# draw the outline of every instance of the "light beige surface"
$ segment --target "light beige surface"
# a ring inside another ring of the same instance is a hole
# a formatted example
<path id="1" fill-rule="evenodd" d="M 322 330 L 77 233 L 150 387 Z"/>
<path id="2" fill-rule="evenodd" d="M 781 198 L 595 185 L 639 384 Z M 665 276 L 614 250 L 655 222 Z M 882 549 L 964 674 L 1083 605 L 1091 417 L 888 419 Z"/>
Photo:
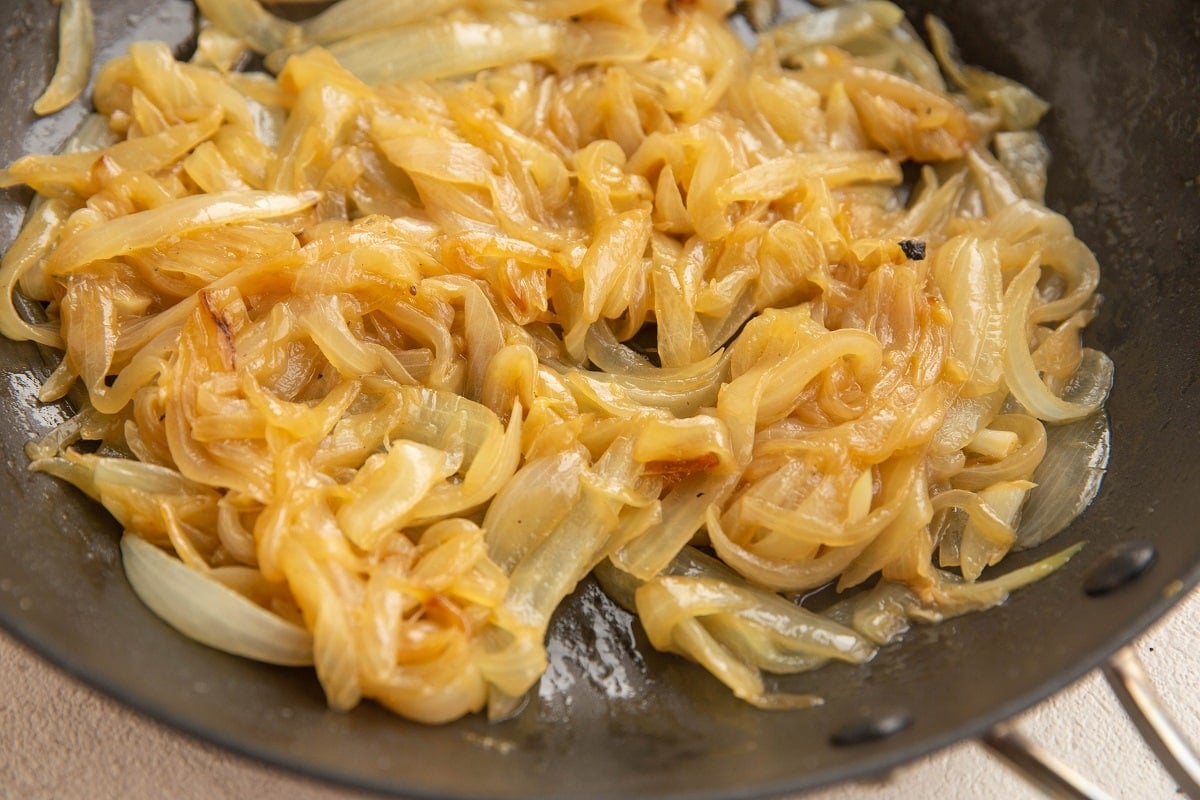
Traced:
<path id="1" fill-rule="evenodd" d="M 0 798 L 16 800 L 145 800 L 168 797 L 183 800 L 366 800 L 367 795 L 311 782 L 262 767 L 178 734 L 125 709 L 58 672 L 0 633 Z M 1020 718 L 1020 728 L 1124 800 L 1148 800 L 1175 797 L 1175 786 L 1156 764 L 1097 673 Z M 1038 796 L 976 745 L 966 742 L 901 769 L 886 782 L 837 787 L 806 796 L 804 800 L 908 800 L 912 798 L 975 798 L 979 800 L 1019 800 Z M 1137 643 L 1137 649 L 1164 700 L 1195 742 L 1200 740 L 1200 594 L 1195 593 Z"/>

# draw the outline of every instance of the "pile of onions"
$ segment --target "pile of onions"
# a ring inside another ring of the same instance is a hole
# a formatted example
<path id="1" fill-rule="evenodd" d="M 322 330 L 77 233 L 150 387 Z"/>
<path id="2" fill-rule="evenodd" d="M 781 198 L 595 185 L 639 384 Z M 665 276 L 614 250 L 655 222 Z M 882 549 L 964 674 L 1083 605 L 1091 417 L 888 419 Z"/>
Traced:
<path id="1" fill-rule="evenodd" d="M 38 194 L 23 232 L 3 259 L 0 332 L 63 349 L 40 399 L 79 398 L 79 413 L 29 447 L 34 468 L 66 479 L 105 505 L 121 524 L 128 579 L 153 611 L 196 640 L 254 659 L 314 666 L 333 708 L 348 709 L 367 696 L 412 719 L 438 723 L 480 710 L 507 715 L 544 672 L 550 616 L 593 569 L 614 599 L 638 615 L 653 645 L 696 660 L 745 700 L 766 708 L 808 706 L 819 699 L 773 689 L 763 674 L 805 671 L 833 659 L 863 663 L 908 626 L 994 605 L 1064 563 L 1073 548 L 1006 575 L 980 579 L 1011 550 L 1049 539 L 1094 495 L 1106 452 L 1102 408 L 1112 364 L 1079 341 L 1096 308 L 1097 262 L 1063 218 L 1041 205 L 1046 157 L 1034 127 L 1046 106 L 1023 86 L 959 64 L 949 35 L 934 22 L 932 56 L 893 4 L 850 1 L 765 28 L 748 49 L 727 21 L 733 3 L 653 0 L 464 3 L 346 0 L 299 24 L 274 16 L 253 0 L 199 0 L 206 18 L 192 61 L 177 61 L 163 43 L 139 42 L 95 76 L 95 115 L 61 154 L 24 156 L 0 173 L 0 186 L 27 185 Z M 869 585 L 818 615 L 791 598 L 834 581 L 840 591 Z M 278 74 L 234 70 L 250 49 Z M 1023 533 L 1018 518 L 1032 492 L 1037 529 Z M 40 321 L 17 313 L 31 299 L 46 308 Z M 922 165 L 915 185 L 903 182 L 905 163 Z M 1049 443 L 1055 469 L 1039 473 Z"/>

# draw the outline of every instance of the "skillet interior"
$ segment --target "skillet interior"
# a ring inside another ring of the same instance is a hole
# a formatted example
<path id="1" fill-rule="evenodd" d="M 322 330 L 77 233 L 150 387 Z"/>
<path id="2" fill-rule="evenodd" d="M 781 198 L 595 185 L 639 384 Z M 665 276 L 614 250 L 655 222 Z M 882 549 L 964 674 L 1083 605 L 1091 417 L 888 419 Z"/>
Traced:
<path id="1" fill-rule="evenodd" d="M 1025 81 L 1055 105 L 1043 128 L 1054 152 L 1049 205 L 1067 213 L 1103 263 L 1104 311 L 1089 335 L 1117 361 L 1117 383 L 1109 405 L 1114 443 L 1110 472 L 1096 504 L 1038 556 L 1081 539 L 1089 544 L 1061 573 L 1014 596 L 1003 608 L 913 632 L 867 666 L 833 666 L 791 683 L 826 696 L 825 707 L 798 713 L 761 713 L 741 704 L 696 667 L 652 652 L 638 629 L 586 584 L 554 622 L 553 666 L 527 709 L 513 721 L 491 726 L 477 717 L 433 729 L 407 723 L 369 704 L 347 714 L 329 713 L 311 672 L 263 666 L 212 651 L 176 635 L 141 606 L 123 581 L 116 546 L 118 530 L 102 509 L 53 479 L 26 473 L 22 445 L 61 413 L 31 401 L 47 364 L 35 347 L 0 342 L 0 436 L 5 474 L 1 481 L 0 623 L 50 660 L 146 713 L 246 754 L 321 777 L 413 796 L 494 797 L 745 797 L 781 793 L 875 772 L 981 730 L 1071 682 L 1161 614 L 1171 603 L 1170 587 L 1189 588 L 1200 578 L 1200 468 L 1195 447 L 1200 409 L 1200 250 L 1200 100 L 1187 83 L 1200 74 L 1200 6 L 1186 0 L 1156 4 L 1152 15 L 1134 0 L 1090 4 L 1035 0 L 978 3 L 929 0 L 908 4 L 914 15 L 936 10 L 956 32 L 967 60 Z M 11 86 L 0 100 L 11 133 L 0 142 L 0 160 L 55 148 L 83 116 L 81 106 L 36 122 L 28 109 L 53 68 L 54 20 L 43 0 L 22 0 L 0 9 L 1 61 Z M 98 0 L 100 59 L 120 53 L 117 43 L 150 36 L 183 43 L 192 29 L 191 5 L 181 0 Z M 1152 542 L 1160 558 L 1140 580 L 1110 596 L 1088 599 L 1081 589 L 1084 574 L 1108 547 L 1131 538 Z M 908 711 L 913 725 L 885 742 L 840 748 L 829 745 L 830 734 L 861 713 Z M 0 195 L 0 244 L 12 241 L 27 194 Z"/>

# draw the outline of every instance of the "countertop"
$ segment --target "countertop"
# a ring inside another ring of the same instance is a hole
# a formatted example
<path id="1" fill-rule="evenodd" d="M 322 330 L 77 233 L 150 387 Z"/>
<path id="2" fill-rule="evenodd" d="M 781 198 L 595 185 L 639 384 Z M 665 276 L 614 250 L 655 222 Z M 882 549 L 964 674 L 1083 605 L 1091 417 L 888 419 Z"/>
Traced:
<path id="1" fill-rule="evenodd" d="M 145 800 L 169 797 L 178 800 L 283 800 L 367 800 L 372 797 L 276 771 L 184 736 L 125 708 L 56 670 L 6 635 L 0 633 L 0 798 L 7 800 Z M 1017 719 L 1020 729 L 1122 800 L 1148 800 L 1176 797 L 1175 785 L 1155 761 L 1098 673 L 1094 673 Z M 966 742 L 926 757 L 877 782 L 844 785 L 805 795 L 803 800 L 892 800 L 933 797 L 1015 800 L 1040 796 L 978 745 Z M 1200 739 L 1200 592 L 1194 592 L 1134 645 L 1165 704 L 1196 744 Z"/>

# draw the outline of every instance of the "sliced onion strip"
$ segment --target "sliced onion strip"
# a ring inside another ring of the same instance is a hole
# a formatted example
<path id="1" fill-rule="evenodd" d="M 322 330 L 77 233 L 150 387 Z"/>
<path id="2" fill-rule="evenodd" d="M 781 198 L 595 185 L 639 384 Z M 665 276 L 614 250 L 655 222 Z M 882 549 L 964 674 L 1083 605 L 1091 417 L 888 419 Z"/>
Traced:
<path id="1" fill-rule="evenodd" d="M 36 114 L 45 115 L 61 110 L 75 100 L 83 91 L 87 84 L 95 45 L 94 20 L 89 0 L 62 0 L 59 18 L 59 45 L 57 65 L 49 85 L 32 107 Z"/>
<path id="2" fill-rule="evenodd" d="M 1065 400 L 1053 394 L 1038 374 L 1030 348 L 1026 330 L 1032 311 L 1033 300 L 1041 272 L 1039 264 L 1032 262 L 1012 281 L 1005 294 L 1005 377 L 1010 391 L 1025 408 L 1041 419 L 1052 422 L 1064 422 L 1082 418 L 1096 411 L 1107 396 L 1112 380 L 1112 363 L 1104 354 L 1094 351 L 1085 376 L 1091 378 L 1089 391 L 1076 402 Z"/>
<path id="3" fill-rule="evenodd" d="M 310 632 L 264 609 L 221 583 L 186 566 L 157 547 L 134 534 L 125 534 L 121 540 L 121 549 L 126 575 L 135 594 L 159 617 L 188 637 L 219 650 L 268 663 L 287 666 L 307 666 L 313 663 L 313 641 Z"/>

